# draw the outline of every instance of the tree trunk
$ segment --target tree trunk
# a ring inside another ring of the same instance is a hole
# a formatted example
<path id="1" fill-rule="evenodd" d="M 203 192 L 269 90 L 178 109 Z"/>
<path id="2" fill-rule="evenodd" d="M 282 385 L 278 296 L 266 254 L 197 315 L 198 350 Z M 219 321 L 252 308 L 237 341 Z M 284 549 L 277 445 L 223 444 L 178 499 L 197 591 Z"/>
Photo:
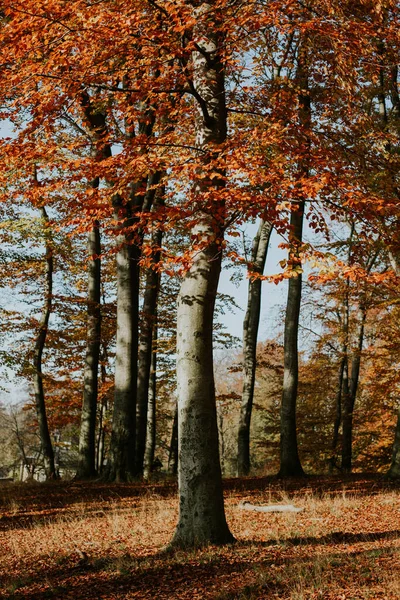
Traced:
<path id="1" fill-rule="evenodd" d="M 157 394 L 157 390 L 156 386 L 157 382 L 157 343 L 158 329 L 156 321 L 153 328 L 153 345 L 151 361 L 150 377 L 150 381 L 148 397 L 147 424 L 145 453 L 144 460 L 144 478 L 149 480 L 154 462 L 156 439 L 156 416 Z M 157 284 L 160 285 L 160 280 Z M 155 316 L 157 320 L 157 314 Z"/>
<path id="2" fill-rule="evenodd" d="M 284 367 L 283 388 L 281 408 L 280 463 L 279 476 L 283 477 L 304 475 L 298 452 L 296 425 L 296 412 L 298 381 L 298 333 L 302 288 L 302 280 L 301 269 L 293 276 L 289 278 L 284 334 Z M 299 104 L 298 113 L 299 124 L 303 131 L 304 139 L 300 141 L 307 149 L 310 143 L 307 134 L 311 127 L 311 104 L 308 89 L 307 40 L 303 40 L 299 49 L 296 81 L 299 90 L 298 97 Z M 292 248 L 289 254 L 289 261 L 293 268 L 301 268 L 301 260 L 299 256 L 299 247 L 302 242 L 303 223 L 305 203 L 304 192 L 300 191 L 301 198 L 293 203 L 290 221 L 290 229 L 289 238 Z M 298 175 L 300 181 L 307 178 L 309 174 L 309 158 L 307 153 L 298 166 Z"/>
<path id="3" fill-rule="evenodd" d="M 386 476 L 393 479 L 400 479 L 400 410 L 399 408 L 395 432 L 392 454 L 392 459 L 390 468 Z"/>
<path id="4" fill-rule="evenodd" d="M 264 270 L 272 227 L 268 222 L 261 220 L 258 231 L 253 242 L 251 265 L 249 269 L 250 277 L 249 282 L 247 307 L 243 327 L 243 385 L 240 414 L 239 418 L 237 472 L 239 476 L 249 475 L 250 467 L 250 427 L 253 402 L 256 367 L 256 353 L 261 303 L 261 291 L 262 281 L 257 277 L 252 279 L 252 274 L 262 275 Z"/>
<path id="5" fill-rule="evenodd" d="M 150 268 L 147 273 L 142 313 L 140 340 L 138 352 L 138 371 L 137 394 L 136 427 L 136 454 L 135 458 L 136 462 L 135 472 L 136 476 L 143 476 L 148 411 L 149 391 L 150 375 L 153 352 L 153 333 L 155 324 L 160 278 L 159 274 L 154 268 Z M 154 262 L 158 263 L 160 259 L 160 249 L 162 241 L 162 230 L 155 231 L 152 237 L 152 246 L 158 249 L 154 256 Z M 159 190 L 160 195 L 159 199 L 155 204 L 155 211 L 163 205 L 163 190 Z"/>
<path id="6" fill-rule="evenodd" d="M 387 477 L 394 479 L 400 478 L 400 409 L 399 407 L 397 421 L 395 431 L 394 441 L 393 445 L 391 465 L 387 473 Z M 400 261 L 397 254 L 390 252 L 390 257 L 392 265 L 397 277 L 400 277 Z M 399 104 L 399 119 L 400 117 L 400 102 Z"/>
<path id="7" fill-rule="evenodd" d="M 179 519 L 172 543 L 173 546 L 190 547 L 212 543 L 222 544 L 234 541 L 225 519 L 219 451 L 215 391 L 213 368 L 213 321 L 215 301 L 220 273 L 225 207 L 220 193 L 224 185 L 224 173 L 220 166 L 215 165 L 213 179 L 206 177 L 206 172 L 210 170 L 210 162 L 218 157 L 218 145 L 226 140 L 226 117 L 224 69 L 218 55 L 224 41 L 218 25 L 219 20 L 213 4 L 202 1 L 194 10 L 196 21 L 193 30 L 193 39 L 199 50 L 193 51 L 193 84 L 198 110 L 196 144 L 201 150 L 198 160 L 203 161 L 204 169 L 199 168 L 199 176 L 193 190 L 197 223 L 191 229 L 192 238 L 199 241 L 200 247 L 192 256 L 192 266 L 184 276 L 178 297 L 177 328 L 177 370 L 179 458 L 178 471 L 179 493 Z M 211 202 L 212 209 L 205 208 Z"/>
<path id="8" fill-rule="evenodd" d="M 98 390 L 98 372 L 101 338 L 101 258 L 100 223 L 95 219 L 88 238 L 88 252 L 89 256 L 88 273 L 87 334 L 83 394 L 80 430 L 78 467 L 76 476 L 80 479 L 87 479 L 96 476 L 96 425 Z M 108 158 L 112 156 L 111 146 L 101 141 L 106 138 L 107 131 L 106 114 L 96 103 L 96 98 L 91 98 L 85 90 L 80 97 L 81 107 L 85 120 L 85 124 L 89 129 L 93 142 L 93 157 L 97 162 Z M 97 176 L 90 184 L 92 188 L 97 189 L 101 181 Z"/>
<path id="9" fill-rule="evenodd" d="M 44 393 L 42 367 L 42 356 L 46 341 L 49 320 L 52 308 L 53 272 L 54 268 L 53 257 L 53 252 L 51 244 L 46 240 L 45 246 L 46 258 L 46 278 L 44 290 L 44 295 L 45 299 L 41 317 L 39 323 L 39 330 L 35 342 L 33 360 L 34 372 L 33 379 L 36 411 L 39 428 L 39 432 L 44 463 L 45 473 L 47 479 L 56 479 L 56 473 L 53 449 L 49 431 L 46 410 Z M 45 207 L 41 207 L 42 218 L 45 230 L 45 237 L 48 233 L 48 216 Z"/>
<path id="10" fill-rule="evenodd" d="M 88 296 L 87 319 L 87 340 L 84 375 L 84 384 L 79 443 L 79 461 L 76 477 L 82 479 L 87 479 L 96 476 L 96 445 L 95 441 L 98 383 L 98 371 L 101 337 L 101 264 L 100 260 L 101 248 L 99 224 L 96 220 L 89 235 L 88 242 L 89 263 L 88 268 Z"/>
<path id="11" fill-rule="evenodd" d="M 125 234 L 118 235 L 117 242 L 119 248 L 117 255 L 117 323 L 114 404 L 110 448 L 107 466 L 107 479 L 111 481 L 128 481 L 134 477 L 135 455 L 135 442 L 136 434 L 135 430 L 137 374 L 139 287 L 139 261 L 140 253 L 138 247 L 132 244 Z M 122 227 L 128 227 L 131 223 L 128 219 L 122 222 Z"/>
<path id="12" fill-rule="evenodd" d="M 168 465 L 168 472 L 173 475 L 177 475 L 178 469 L 178 405 L 174 412 L 173 424 L 172 428 L 170 444 L 169 448 Z"/>
<path id="13" fill-rule="evenodd" d="M 131 184 L 130 198 L 124 203 L 118 193 L 113 200 L 116 217 L 121 229 L 127 228 L 128 232 L 121 232 L 117 239 L 118 250 L 117 257 L 117 326 L 115 372 L 115 388 L 111 438 L 106 477 L 110 481 L 129 481 L 135 477 L 137 382 L 138 373 L 139 317 L 139 276 L 140 272 L 139 263 L 141 256 L 143 233 L 139 225 L 140 215 L 144 207 L 149 212 L 154 196 L 153 190 L 149 193 L 148 187 L 149 179 L 146 175 Z M 138 133 L 146 137 L 151 137 L 155 119 L 155 110 L 146 105 L 139 120 Z"/>
<path id="14" fill-rule="evenodd" d="M 342 445 L 342 460 L 341 467 L 344 472 L 350 473 L 352 468 L 352 450 L 353 428 L 353 414 L 358 387 L 360 366 L 362 349 L 363 345 L 366 316 L 366 310 L 362 309 L 362 314 L 357 347 L 351 361 L 351 371 L 348 386 L 348 390 L 344 390 L 343 399 L 343 422 Z"/>
<path id="15" fill-rule="evenodd" d="M 396 128 L 397 138 L 399 140 L 400 128 L 400 98 L 398 82 L 398 65 L 392 65 L 390 69 L 390 74 L 387 86 L 389 90 L 392 107 L 392 121 Z M 386 477 L 396 479 L 400 478 L 400 408 L 399 408 L 392 451 L 392 458 L 391 465 Z M 388 123 L 386 105 L 384 74 L 386 66 L 382 65 L 380 72 L 380 94 L 378 94 L 378 98 L 381 120 L 385 130 Z M 399 279 L 400 275 L 400 262 L 398 248 L 393 248 L 391 242 L 393 241 L 390 235 L 388 247 L 388 252 L 392 268 Z M 399 197 L 396 184 L 394 183 L 397 197 Z"/>
<path id="16" fill-rule="evenodd" d="M 342 350 L 342 356 L 339 363 L 338 378 L 337 390 L 336 394 L 335 403 L 335 415 L 333 433 L 332 444 L 331 448 L 332 448 L 331 456 L 329 460 L 329 472 L 332 473 L 337 465 L 337 449 L 339 438 L 339 432 L 342 419 L 342 404 L 343 384 L 343 380 L 345 365 L 345 350 Z"/>
<path id="17" fill-rule="evenodd" d="M 104 422 L 107 408 L 106 403 L 106 399 L 103 399 L 100 405 L 98 425 L 97 441 L 96 458 L 96 470 L 99 475 L 103 472 L 104 461 L 105 447 L 105 431 Z"/>
<path id="18" fill-rule="evenodd" d="M 279 476 L 284 477 L 305 475 L 300 462 L 298 451 L 296 425 L 296 412 L 298 381 L 298 332 L 302 281 L 301 272 L 297 276 L 289 278 L 287 303 L 285 320 L 284 339 L 284 367 L 283 390 L 281 408 L 280 460 L 280 467 Z M 301 244 L 302 236 L 304 202 L 300 202 L 298 211 L 291 213 L 291 221 L 292 235 Z"/>

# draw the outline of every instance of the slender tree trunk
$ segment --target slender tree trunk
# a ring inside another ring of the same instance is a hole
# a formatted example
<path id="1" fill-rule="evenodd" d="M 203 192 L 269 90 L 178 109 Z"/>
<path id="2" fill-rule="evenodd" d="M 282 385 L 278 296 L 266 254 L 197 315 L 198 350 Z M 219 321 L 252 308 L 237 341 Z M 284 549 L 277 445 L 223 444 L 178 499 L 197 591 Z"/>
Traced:
<path id="1" fill-rule="evenodd" d="M 135 442 L 136 434 L 135 430 L 137 374 L 139 287 L 139 250 L 137 246 L 130 243 L 125 234 L 120 234 L 117 239 L 119 249 L 117 253 L 117 322 L 116 345 L 115 384 L 112 430 L 107 468 L 107 479 L 113 481 L 125 481 L 130 480 L 134 477 L 135 453 Z M 123 221 L 122 228 L 131 225 L 130 220 Z"/>
<path id="2" fill-rule="evenodd" d="M 397 133 L 399 139 L 400 129 L 400 99 L 398 81 L 398 65 L 393 65 L 390 71 L 389 87 L 392 106 L 392 118 L 395 124 Z M 391 464 L 387 474 L 387 477 L 395 479 L 400 479 L 400 408 L 399 408 L 397 421 L 395 431 Z M 397 277 L 400 277 L 400 261 L 398 252 L 394 251 L 389 248 L 389 255 L 393 270 L 395 271 Z"/>
<path id="3" fill-rule="evenodd" d="M 280 463 L 279 477 L 283 477 L 304 475 L 298 452 L 296 424 L 296 412 L 298 381 L 298 333 L 302 288 L 302 280 L 301 269 L 297 274 L 289 278 L 284 334 L 284 367 L 283 388 L 281 408 Z M 303 130 L 304 139 L 303 143 L 308 149 L 309 141 L 307 134 L 311 127 L 311 106 L 308 81 L 307 52 L 307 40 L 304 40 L 299 49 L 296 78 L 299 91 L 299 102 L 298 115 L 299 123 Z M 304 192 L 301 193 L 302 198 L 293 203 L 290 222 L 290 231 L 289 238 L 293 248 L 288 255 L 293 267 L 301 268 L 301 260 L 299 256 L 299 247 L 302 242 L 303 224 L 305 203 Z M 298 167 L 299 180 L 309 177 L 309 158 L 306 154 Z"/>
<path id="4" fill-rule="evenodd" d="M 155 322 L 153 329 L 153 345 L 151 361 L 150 380 L 148 398 L 147 424 L 145 453 L 144 460 L 144 478 L 149 480 L 151 473 L 155 455 L 156 435 L 156 416 L 157 394 L 157 343 L 158 331 L 157 322 Z M 160 280 L 158 284 L 160 286 Z M 157 314 L 155 316 L 157 320 Z"/>
<path id="5" fill-rule="evenodd" d="M 54 269 L 53 252 L 51 244 L 47 240 L 45 244 L 46 260 L 46 277 L 44 291 L 45 300 L 39 324 L 39 330 L 35 342 L 33 359 L 34 373 L 33 378 L 36 412 L 38 421 L 40 438 L 44 463 L 45 473 L 47 479 L 56 479 L 56 473 L 53 449 L 49 431 L 46 410 L 44 393 L 42 367 L 42 356 L 46 341 L 49 320 L 52 308 L 53 274 Z M 45 235 L 47 235 L 48 217 L 45 207 L 41 207 L 42 218 L 45 229 Z"/>
<path id="6" fill-rule="evenodd" d="M 87 319 L 87 340 L 84 375 L 84 385 L 79 444 L 79 460 L 77 474 L 77 478 L 86 479 L 96 476 L 96 448 L 95 440 L 98 386 L 98 371 L 101 337 L 101 265 L 100 260 L 101 248 L 99 224 L 96 220 L 89 235 L 88 242 L 89 261 L 88 268 L 88 296 Z"/>
<path id="7" fill-rule="evenodd" d="M 329 460 L 329 471 L 331 474 L 336 466 L 337 468 L 337 449 L 339 438 L 339 432 L 342 419 L 342 405 L 343 383 L 343 379 L 345 364 L 345 349 L 342 349 L 342 356 L 339 363 L 337 389 L 335 401 L 335 415 L 333 433 L 331 451 L 331 456 Z"/>
<path id="8" fill-rule="evenodd" d="M 243 327 L 243 385 L 240 414 L 239 418 L 237 472 L 239 476 L 247 475 L 250 470 L 250 428 L 254 391 L 256 367 L 256 353 L 261 303 L 261 292 L 262 280 L 256 277 L 252 279 L 252 273 L 262 275 L 264 270 L 272 227 L 268 222 L 261 220 L 258 230 L 253 242 L 248 293 L 248 302 Z"/>
<path id="9" fill-rule="evenodd" d="M 394 441 L 393 445 L 391 465 L 387 474 L 387 477 L 394 479 L 400 479 L 400 410 L 399 408 L 395 432 Z"/>
<path id="10" fill-rule="evenodd" d="M 102 474 L 104 465 L 105 445 L 105 437 L 106 433 L 105 426 L 105 422 L 108 405 L 108 399 L 106 394 L 101 400 L 99 410 L 97 440 L 96 455 L 96 469 L 98 474 Z M 105 384 L 107 377 L 105 361 L 107 358 L 107 350 L 105 344 L 103 346 L 101 369 L 101 378 L 102 384 Z"/>
<path id="11" fill-rule="evenodd" d="M 392 452 L 392 458 L 390 467 L 387 473 L 387 477 L 394 479 L 400 479 L 400 407 L 399 407 L 397 420 L 396 425 L 393 445 Z M 400 261 L 397 255 L 390 251 L 390 259 L 394 270 L 397 276 L 400 277 Z M 400 102 L 399 104 L 399 119 L 400 117 Z"/>
<path id="12" fill-rule="evenodd" d="M 147 189 L 150 180 L 145 176 L 132 184 L 129 200 L 124 204 L 118 193 L 113 200 L 117 222 L 121 224 L 120 229 L 130 228 L 132 232 L 121 232 L 117 239 L 118 250 L 117 257 L 117 323 L 114 403 L 111 438 L 106 477 L 109 481 L 129 481 L 135 477 L 137 381 L 138 374 L 139 316 L 139 276 L 140 272 L 139 263 L 141 255 L 143 233 L 139 226 L 140 216 L 143 209 L 150 210 L 154 194 Z M 139 121 L 138 134 L 147 137 L 151 136 L 155 119 L 154 111 L 146 105 Z"/>
<path id="13" fill-rule="evenodd" d="M 348 382 L 347 389 L 343 395 L 343 424 L 342 447 L 342 461 L 341 465 L 344 472 L 350 473 L 352 468 L 352 451 L 353 429 L 353 414 L 358 387 L 360 366 L 362 349 L 363 345 L 366 316 L 366 309 L 362 310 L 361 322 L 358 337 L 358 342 L 357 347 L 351 361 L 351 370 L 350 377 Z"/>
<path id="14" fill-rule="evenodd" d="M 160 277 L 158 272 L 153 268 L 148 270 L 146 280 L 142 313 L 140 340 L 138 354 L 137 410 L 136 419 L 136 463 L 135 472 L 136 476 L 143 476 L 146 442 L 150 375 L 153 352 L 153 332 L 155 327 L 157 304 L 159 289 Z M 160 249 L 162 241 L 162 230 L 157 230 L 152 237 L 152 246 Z M 160 190 L 161 195 L 159 199 L 154 205 L 155 211 L 163 206 L 162 197 L 164 192 Z M 160 259 L 160 250 L 157 250 L 154 256 L 154 262 L 158 263 Z"/>
<path id="15" fill-rule="evenodd" d="M 304 475 L 298 452 L 296 424 L 296 412 L 298 381 L 298 332 L 301 297 L 302 278 L 300 272 L 298 275 L 289 279 L 284 335 L 284 367 L 283 390 L 281 408 L 280 460 L 280 467 L 279 476 L 283 477 Z M 301 244 L 302 236 L 304 201 L 298 205 L 298 211 L 291 213 L 291 226 L 294 238 Z"/>
<path id="16" fill-rule="evenodd" d="M 88 271 L 87 334 L 83 394 L 80 430 L 78 467 L 76 476 L 80 479 L 87 479 L 96 476 L 96 428 L 98 385 L 98 372 L 101 338 L 101 258 L 100 224 L 96 219 L 88 237 L 88 252 L 89 256 Z M 93 156 L 96 161 L 101 161 L 112 156 L 110 144 L 104 141 L 107 134 L 106 113 L 100 109 L 96 102 L 96 98 L 91 98 L 85 90 L 80 97 L 81 107 L 85 120 L 85 124 L 89 130 L 93 141 Z M 91 187 L 95 189 L 99 187 L 100 180 L 97 176 L 91 183 Z"/>
<path id="17" fill-rule="evenodd" d="M 224 423 L 223 408 L 221 405 L 220 410 L 221 411 L 217 411 L 218 425 L 218 430 L 220 446 L 220 456 L 221 470 L 223 476 L 225 473 L 225 457 L 226 453 L 225 446 Z"/>
<path id="18" fill-rule="evenodd" d="M 105 442 L 105 429 L 104 424 L 106 412 L 106 399 L 104 398 L 100 404 L 99 416 L 98 423 L 97 442 L 96 455 L 96 470 L 98 474 L 102 474 L 104 462 Z"/>
<path id="19" fill-rule="evenodd" d="M 219 451 L 213 363 L 213 321 L 215 302 L 220 273 L 225 207 L 220 192 L 224 185 L 224 173 L 220 166 L 219 176 L 209 180 L 205 176 L 210 160 L 218 157 L 218 145 L 226 140 L 226 117 L 224 69 L 219 59 L 219 52 L 224 41 L 218 27 L 219 21 L 213 3 L 202 2 L 194 8 L 196 23 L 193 29 L 193 39 L 199 49 L 192 52 L 193 66 L 193 87 L 195 91 L 198 112 L 196 145 L 204 152 L 199 153 L 199 160 L 204 161 L 204 170 L 199 168 L 199 178 L 194 187 L 197 223 L 192 229 L 192 237 L 203 245 L 193 256 L 191 269 L 184 276 L 178 297 L 177 328 L 178 435 L 179 447 L 178 481 L 179 485 L 179 518 L 172 545 L 190 547 L 212 543 L 222 544 L 234 541 L 225 519 Z M 209 211 L 204 207 L 210 201 L 213 207 Z M 206 202 L 204 195 L 213 198 Z"/>
<path id="20" fill-rule="evenodd" d="M 168 472 L 173 475 L 177 475 L 178 469 L 178 405 L 174 412 L 173 424 L 172 428 L 170 444 L 169 448 L 168 465 Z"/>

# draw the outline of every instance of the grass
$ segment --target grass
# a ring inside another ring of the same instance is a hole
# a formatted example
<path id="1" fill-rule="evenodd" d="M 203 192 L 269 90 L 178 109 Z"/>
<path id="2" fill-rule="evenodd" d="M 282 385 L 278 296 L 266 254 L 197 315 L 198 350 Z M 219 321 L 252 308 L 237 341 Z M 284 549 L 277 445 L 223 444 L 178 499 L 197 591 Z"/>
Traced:
<path id="1" fill-rule="evenodd" d="M 226 509 L 229 525 L 237 540 L 235 545 L 166 554 L 161 551 L 172 537 L 177 517 L 177 500 L 175 486 L 81 484 L 3 485 L 0 489 L 0 597 L 33 600 L 49 598 L 121 600 L 130 599 L 186 599 L 247 600 L 281 598 L 287 600 L 325 599 L 329 600 L 400 599 L 400 486 L 371 477 L 356 476 L 345 480 L 333 477 L 309 479 L 283 483 L 272 479 L 231 480 L 226 482 Z M 300 513 L 257 513 L 239 509 L 239 503 L 245 500 L 255 504 L 292 503 L 305 509 Z"/>

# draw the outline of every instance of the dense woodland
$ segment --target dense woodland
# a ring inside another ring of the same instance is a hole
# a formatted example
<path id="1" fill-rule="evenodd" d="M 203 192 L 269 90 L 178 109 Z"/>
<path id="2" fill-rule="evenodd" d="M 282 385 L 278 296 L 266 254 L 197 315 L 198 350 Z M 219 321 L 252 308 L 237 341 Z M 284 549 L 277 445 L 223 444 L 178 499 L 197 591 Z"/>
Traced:
<path id="1" fill-rule="evenodd" d="M 75 476 L 82 481 L 97 477 L 106 482 L 124 482 L 178 475 L 180 511 L 172 546 L 230 542 L 233 538 L 225 519 L 221 475 L 277 474 L 284 478 L 310 473 L 376 471 L 400 478 L 399 352 L 400 336 L 400 177 L 399 6 L 397 1 L 309 0 L 214 0 L 5 0 L 1 6 L 0 117 L 1 121 L 0 184 L 1 359 L 4 377 L 15 371 L 28 390 L 19 406 L 1 406 L 0 418 L 2 477 L 18 476 L 21 462 L 30 478 L 42 471 L 47 479 Z M 234 340 L 222 326 L 222 315 L 235 301 L 218 289 L 221 268 L 234 267 L 234 278 L 248 278 L 248 301 L 243 316 L 243 341 Z M 268 340 L 257 340 L 264 280 L 287 286 L 287 303 Z M 273 232 L 287 256 L 270 276 L 263 274 Z"/>

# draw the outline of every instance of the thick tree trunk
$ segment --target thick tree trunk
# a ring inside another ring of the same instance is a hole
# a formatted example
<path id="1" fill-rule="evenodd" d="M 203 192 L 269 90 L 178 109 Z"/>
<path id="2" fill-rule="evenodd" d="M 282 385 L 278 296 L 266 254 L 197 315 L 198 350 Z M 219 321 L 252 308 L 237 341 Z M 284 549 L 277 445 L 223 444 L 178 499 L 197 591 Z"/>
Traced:
<path id="1" fill-rule="evenodd" d="M 184 277 L 178 297 L 177 330 L 178 433 L 179 447 L 178 481 L 179 485 L 179 518 L 172 545 L 190 547 L 212 543 L 222 544 L 234 541 L 225 519 L 219 451 L 213 363 L 213 316 L 221 265 L 221 258 L 225 208 L 220 192 L 224 184 L 224 173 L 219 165 L 219 176 L 209 180 L 205 176 L 210 161 L 218 157 L 217 146 L 226 140 L 226 116 L 224 70 L 219 58 L 219 51 L 223 41 L 218 25 L 218 18 L 212 3 L 202 2 L 194 10 L 196 21 L 193 31 L 193 39 L 199 49 L 192 53 L 194 78 L 193 82 L 198 110 L 196 145 L 204 152 L 199 153 L 199 160 L 204 160 L 204 172 L 199 167 L 199 178 L 194 188 L 194 200 L 197 205 L 196 215 L 197 223 L 192 229 L 192 238 L 198 240 L 203 246 L 192 256 L 192 266 Z M 212 209 L 205 208 L 211 202 Z"/>
<path id="2" fill-rule="evenodd" d="M 178 468 L 180 499 L 180 516 L 174 540 L 176 544 L 187 546 L 209 543 L 224 543 L 232 540 L 225 518 L 219 457 L 218 437 L 213 368 L 213 357 L 212 342 L 214 305 L 220 271 L 221 249 L 214 244 L 210 244 L 207 248 L 197 254 L 192 267 L 182 283 L 178 301 L 177 354 L 178 399 L 179 461 Z M 208 235 L 213 235 L 213 229 L 209 228 Z"/>
<path id="3" fill-rule="evenodd" d="M 53 479 L 57 477 L 56 473 L 53 449 L 49 431 L 46 410 L 44 393 L 42 367 L 42 356 L 46 341 L 49 320 L 52 308 L 53 273 L 54 269 L 53 252 L 50 242 L 46 241 L 45 245 L 46 259 L 46 277 L 44 289 L 44 295 L 45 299 L 41 317 L 39 323 L 39 330 L 35 342 L 33 361 L 34 371 L 33 380 L 36 411 L 38 422 L 40 439 L 46 477 L 48 479 Z M 46 230 L 44 235 L 47 235 L 48 217 L 46 210 L 43 206 L 41 210 L 43 223 Z"/>
<path id="4" fill-rule="evenodd" d="M 156 321 L 153 328 L 153 346 L 151 359 L 150 378 L 150 382 L 148 396 L 147 419 L 146 442 L 144 461 L 144 478 L 148 480 L 151 474 L 155 456 L 156 434 L 156 424 L 157 382 L 157 343 L 158 329 Z M 160 285 L 160 280 L 157 284 Z M 157 320 L 157 314 L 155 316 Z"/>
<path id="5" fill-rule="evenodd" d="M 140 340 L 138 352 L 138 371 L 137 394 L 136 429 L 136 454 L 135 458 L 136 462 L 135 471 L 136 476 L 143 476 L 148 411 L 149 391 L 150 375 L 153 352 L 153 333 L 155 325 L 160 278 L 159 273 L 154 269 L 149 269 L 147 274 L 145 288 L 143 304 L 141 325 Z M 152 246 L 155 248 L 160 248 L 162 241 L 162 230 L 157 230 L 152 237 Z M 164 192 L 160 190 L 161 195 L 158 202 L 155 203 L 155 211 L 163 205 L 162 196 Z M 160 249 L 154 255 L 154 262 L 158 263 L 160 259 Z"/>
<path id="6" fill-rule="evenodd" d="M 240 414 L 239 418 L 237 470 L 238 476 L 243 476 L 248 474 L 250 470 L 250 428 L 254 391 L 256 367 L 256 353 L 261 303 L 261 291 L 262 281 L 258 278 L 252 278 L 252 273 L 262 275 L 264 270 L 272 227 L 268 222 L 261 220 L 257 234 L 254 239 L 253 244 L 251 261 L 247 308 L 243 325 L 243 385 Z"/>
<path id="7" fill-rule="evenodd" d="M 101 248 L 99 224 L 96 220 L 89 235 L 88 244 L 89 261 L 88 266 L 88 296 L 87 319 L 87 341 L 84 374 L 84 385 L 79 444 L 79 461 L 76 477 L 86 479 L 96 476 L 96 445 L 95 441 L 98 383 L 98 371 L 101 337 L 101 265 L 100 260 Z"/>

